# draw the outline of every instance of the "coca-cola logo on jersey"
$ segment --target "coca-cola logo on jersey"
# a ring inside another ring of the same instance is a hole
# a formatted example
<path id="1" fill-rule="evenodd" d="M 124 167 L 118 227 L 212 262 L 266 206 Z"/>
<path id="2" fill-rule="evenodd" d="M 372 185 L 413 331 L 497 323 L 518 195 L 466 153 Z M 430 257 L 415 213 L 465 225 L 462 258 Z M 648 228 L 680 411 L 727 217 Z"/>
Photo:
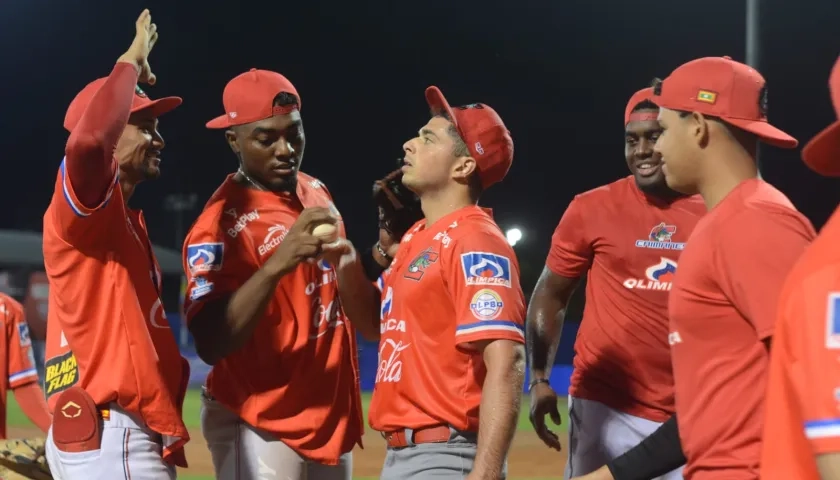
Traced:
<path id="1" fill-rule="evenodd" d="M 401 340 L 386 339 L 382 339 L 380 343 L 379 358 L 379 364 L 376 379 L 376 383 L 389 382 L 399 382 L 401 379 L 401 374 L 403 365 L 402 354 L 410 345 L 410 343 L 405 343 Z"/>
<path id="2" fill-rule="evenodd" d="M 312 308 L 313 316 L 312 321 L 313 333 L 309 335 L 311 339 L 317 338 L 344 323 L 343 318 L 343 314 L 340 303 L 339 298 L 335 297 L 327 303 L 319 296 L 313 298 Z"/>

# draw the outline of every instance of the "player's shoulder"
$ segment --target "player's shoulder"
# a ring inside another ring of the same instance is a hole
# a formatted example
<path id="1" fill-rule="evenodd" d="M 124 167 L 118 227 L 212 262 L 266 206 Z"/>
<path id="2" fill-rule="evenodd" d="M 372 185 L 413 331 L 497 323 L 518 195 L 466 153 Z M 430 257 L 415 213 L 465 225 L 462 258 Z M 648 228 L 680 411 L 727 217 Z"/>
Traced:
<path id="1" fill-rule="evenodd" d="M 190 234 L 199 233 L 214 233 L 227 230 L 237 223 L 242 215 L 246 215 L 250 209 L 248 203 L 248 196 L 244 194 L 241 188 L 233 182 L 232 178 L 228 177 L 217 189 L 208 200 L 191 227 Z"/>
<path id="2" fill-rule="evenodd" d="M 736 229 L 746 236 L 767 235 L 766 229 L 785 229 L 795 231 L 810 239 L 814 237 L 816 233 L 810 221 L 800 212 L 796 208 L 786 195 L 767 182 L 755 180 L 740 186 L 735 198 L 729 199 L 721 216 L 721 227 Z"/>
<path id="3" fill-rule="evenodd" d="M 0 315 L 4 318 L 10 315 L 15 314 L 19 314 L 23 312 L 23 308 L 22 304 L 6 293 L 0 292 Z"/>
<path id="4" fill-rule="evenodd" d="M 448 228 L 446 233 L 451 240 L 452 244 L 462 250 L 480 248 L 491 250 L 495 253 L 510 254 L 512 250 L 504 234 L 489 212 L 485 210 L 478 208 L 461 217 Z"/>
<path id="5" fill-rule="evenodd" d="M 572 203 L 581 204 L 591 204 L 602 203 L 605 201 L 624 201 L 628 196 L 632 195 L 633 184 L 634 180 L 632 176 L 627 176 L 609 183 L 599 186 L 575 195 Z"/>
<path id="6" fill-rule="evenodd" d="M 298 183 L 308 190 L 322 190 L 329 193 L 327 188 L 325 184 L 321 180 L 317 178 L 312 175 L 300 171 L 298 174 Z"/>

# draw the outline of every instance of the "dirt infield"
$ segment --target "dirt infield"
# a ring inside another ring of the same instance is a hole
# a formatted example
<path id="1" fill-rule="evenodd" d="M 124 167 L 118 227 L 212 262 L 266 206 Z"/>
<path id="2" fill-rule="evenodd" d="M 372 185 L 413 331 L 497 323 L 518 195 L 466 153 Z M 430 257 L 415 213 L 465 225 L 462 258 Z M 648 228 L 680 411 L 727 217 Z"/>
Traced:
<path id="1" fill-rule="evenodd" d="M 557 453 L 547 449 L 532 431 L 519 431 L 516 436 L 509 459 L 509 479 L 526 479 L 530 477 L 561 477 L 565 463 L 565 452 Z M 356 449 L 354 453 L 354 477 L 378 477 L 383 463 L 385 448 L 384 441 L 378 433 L 368 430 L 364 438 L 365 449 Z M 195 431 L 191 440 L 187 445 L 187 456 L 191 467 L 183 473 L 213 476 L 212 462 L 204 440 L 200 432 Z M 9 438 L 24 438 L 38 436 L 41 432 L 33 428 L 9 427 Z M 565 437 L 563 441 L 565 448 Z"/>

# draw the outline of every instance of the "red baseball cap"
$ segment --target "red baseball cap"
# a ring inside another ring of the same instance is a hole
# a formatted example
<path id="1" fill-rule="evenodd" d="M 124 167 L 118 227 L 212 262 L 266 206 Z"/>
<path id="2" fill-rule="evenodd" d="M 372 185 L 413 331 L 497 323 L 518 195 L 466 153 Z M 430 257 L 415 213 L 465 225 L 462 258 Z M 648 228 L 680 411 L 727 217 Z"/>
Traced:
<path id="1" fill-rule="evenodd" d="M 84 87 L 76 96 L 70 104 L 67 110 L 64 121 L 64 128 L 71 132 L 75 128 L 88 106 L 91 99 L 100 89 L 104 84 L 108 77 L 104 77 L 93 81 Z M 138 85 L 135 89 L 135 93 L 130 112 L 133 113 L 140 111 L 151 111 L 154 117 L 158 117 L 178 107 L 182 102 L 181 97 L 165 97 L 152 101 Z"/>
<path id="2" fill-rule="evenodd" d="M 479 103 L 462 106 L 452 109 L 440 90 L 436 86 L 431 86 L 426 89 L 425 94 L 427 102 L 434 115 L 446 114 L 449 118 L 466 144 L 471 155 L 477 162 L 478 174 L 484 189 L 502 180 L 510 169 L 513 159 L 513 143 L 510 133 L 499 116 L 490 106 Z"/>
<path id="3" fill-rule="evenodd" d="M 631 120 L 631 115 L 634 108 L 641 103 L 645 101 L 653 101 L 654 93 L 653 88 L 649 87 L 638 91 L 631 97 L 627 105 L 625 110 L 624 121 L 625 127 Z"/>
<path id="4" fill-rule="evenodd" d="M 768 144 L 782 148 L 794 148 L 799 144 L 795 138 L 768 123 L 767 118 L 767 96 L 766 81 L 758 71 L 744 64 L 734 61 L 729 57 L 705 57 L 688 62 L 675 69 L 668 77 L 654 88 L 655 97 L 653 101 L 662 108 L 681 111 L 696 112 L 716 117 L 732 125 L 755 135 Z"/>
<path id="5" fill-rule="evenodd" d="M 805 163 L 813 170 L 822 175 L 836 177 L 840 176 L 840 57 L 832 69 L 829 80 L 829 88 L 833 105 L 838 119 L 820 132 L 806 144 L 802 151 L 802 157 Z"/>
<path id="6" fill-rule="evenodd" d="M 223 92 L 223 102 L 226 113 L 208 122 L 205 127 L 212 129 L 223 129 L 238 125 L 242 125 L 266 119 L 276 115 L 282 115 L 301 108 L 301 99 L 292 83 L 284 76 L 275 72 L 253 68 L 247 72 L 239 75 L 228 82 Z M 274 107 L 273 102 L 275 97 L 282 92 L 293 94 L 298 100 L 298 104 L 293 106 Z"/>

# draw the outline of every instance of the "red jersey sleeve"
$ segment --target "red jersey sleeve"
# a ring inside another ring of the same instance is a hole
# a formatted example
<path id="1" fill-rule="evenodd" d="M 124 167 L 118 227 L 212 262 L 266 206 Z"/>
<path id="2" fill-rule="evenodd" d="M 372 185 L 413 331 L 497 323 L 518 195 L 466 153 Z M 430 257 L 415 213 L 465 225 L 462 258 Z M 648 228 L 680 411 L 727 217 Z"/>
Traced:
<path id="1" fill-rule="evenodd" d="M 260 268 L 260 264 L 256 261 L 254 253 L 255 247 L 253 239 L 250 235 L 240 234 L 234 238 L 227 234 L 221 219 L 211 215 L 202 214 L 188 234 L 183 247 L 183 266 L 188 281 L 184 301 L 184 310 L 187 323 L 189 323 L 205 302 L 231 295 Z"/>
<path id="2" fill-rule="evenodd" d="M 838 410 L 837 392 L 840 387 L 840 365 L 837 360 L 840 355 L 840 288 L 831 292 L 832 282 L 837 289 L 836 270 L 832 270 L 832 279 L 812 277 L 813 281 L 807 281 L 793 290 L 787 299 L 782 299 L 782 314 L 790 327 L 788 331 L 792 333 L 789 346 L 793 359 L 792 364 L 787 366 L 794 388 L 795 404 L 800 407 L 805 435 L 815 454 L 840 452 L 840 414 Z"/>
<path id="3" fill-rule="evenodd" d="M 118 183 L 118 170 L 113 152 L 128 120 L 136 86 L 138 73 L 133 65 L 121 62 L 116 65 L 111 74 L 91 99 L 84 113 L 70 135 L 65 152 L 65 156 L 60 165 L 53 197 L 53 206 L 50 220 L 55 224 L 62 238 L 71 243 L 79 242 L 87 235 L 99 236 L 102 232 L 90 224 L 94 219 L 103 216 L 98 213 L 110 204 Z"/>
<path id="4" fill-rule="evenodd" d="M 524 343 L 525 300 L 520 284 L 519 267 L 513 250 L 499 232 L 479 231 L 471 232 L 453 241 L 448 250 L 448 255 L 444 255 L 443 274 L 453 303 L 456 319 L 456 345 L 483 340 L 506 339 Z"/>
<path id="5" fill-rule="evenodd" d="M 588 236 L 586 231 L 582 213 L 583 207 L 581 197 L 576 197 L 568 206 L 554 232 L 549 253 L 546 262 L 546 267 L 556 275 L 568 278 L 577 278 L 581 276 L 588 270 L 594 253 L 591 240 Z"/>
<path id="6" fill-rule="evenodd" d="M 814 237 L 814 232 L 808 221 L 797 212 L 786 212 L 782 213 L 762 211 L 756 208 L 751 208 L 733 217 L 727 225 L 737 231 L 732 235 L 721 236 L 715 249 L 719 256 L 717 271 L 726 294 L 740 312 L 752 325 L 761 340 L 772 336 L 777 312 L 777 301 L 786 277 L 797 260 Z"/>
<path id="7" fill-rule="evenodd" d="M 4 297 L 0 302 L 0 314 L 4 316 L 7 342 L 8 388 L 14 389 L 24 385 L 39 381 L 31 349 L 31 341 L 27 324 L 21 306 L 16 302 Z"/>

